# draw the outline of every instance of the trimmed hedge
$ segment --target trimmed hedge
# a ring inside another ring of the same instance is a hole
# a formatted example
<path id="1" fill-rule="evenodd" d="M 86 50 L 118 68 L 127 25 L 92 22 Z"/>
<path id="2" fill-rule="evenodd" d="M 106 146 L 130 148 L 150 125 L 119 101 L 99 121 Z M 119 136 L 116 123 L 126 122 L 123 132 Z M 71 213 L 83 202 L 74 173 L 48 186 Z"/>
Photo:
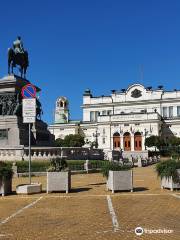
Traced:
<path id="1" fill-rule="evenodd" d="M 50 161 L 32 161 L 31 164 L 31 171 L 34 172 L 46 172 L 48 167 L 50 166 Z M 30 171 L 29 170 L 29 162 L 27 161 L 17 161 L 16 163 L 18 171 L 18 173 L 22 173 Z"/>
<path id="2" fill-rule="evenodd" d="M 44 160 L 46 161 L 32 161 L 31 164 L 31 171 L 34 172 L 46 172 L 50 165 L 50 161 Z M 67 160 L 67 162 L 69 169 L 73 171 L 76 170 L 84 170 L 84 166 L 85 160 Z M 29 162 L 27 161 L 17 161 L 16 163 L 18 171 L 18 173 L 22 173 L 30 171 L 29 170 Z M 92 167 L 92 169 L 99 169 L 103 166 L 107 164 L 107 161 L 101 160 L 91 160 L 89 161 Z"/>

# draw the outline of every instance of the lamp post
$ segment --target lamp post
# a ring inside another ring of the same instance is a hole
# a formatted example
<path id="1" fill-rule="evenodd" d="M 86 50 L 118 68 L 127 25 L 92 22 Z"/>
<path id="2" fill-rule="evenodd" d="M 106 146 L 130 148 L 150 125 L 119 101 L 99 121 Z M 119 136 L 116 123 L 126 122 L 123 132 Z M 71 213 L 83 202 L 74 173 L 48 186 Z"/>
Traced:
<path id="1" fill-rule="evenodd" d="M 93 137 L 95 137 L 95 148 L 98 148 L 98 138 L 100 135 L 101 134 L 97 132 L 97 128 L 95 133 L 93 133 Z"/>

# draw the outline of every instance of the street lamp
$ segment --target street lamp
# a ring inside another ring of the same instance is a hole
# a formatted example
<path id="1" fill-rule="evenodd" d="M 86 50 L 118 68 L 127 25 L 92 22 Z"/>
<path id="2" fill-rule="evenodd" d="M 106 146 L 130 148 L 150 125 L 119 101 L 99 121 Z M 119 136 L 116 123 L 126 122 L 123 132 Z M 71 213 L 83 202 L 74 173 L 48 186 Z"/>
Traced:
<path id="1" fill-rule="evenodd" d="M 101 134 L 97 132 L 97 128 L 95 133 L 93 133 L 93 137 L 95 137 L 95 148 L 98 148 L 98 138 L 100 135 Z"/>

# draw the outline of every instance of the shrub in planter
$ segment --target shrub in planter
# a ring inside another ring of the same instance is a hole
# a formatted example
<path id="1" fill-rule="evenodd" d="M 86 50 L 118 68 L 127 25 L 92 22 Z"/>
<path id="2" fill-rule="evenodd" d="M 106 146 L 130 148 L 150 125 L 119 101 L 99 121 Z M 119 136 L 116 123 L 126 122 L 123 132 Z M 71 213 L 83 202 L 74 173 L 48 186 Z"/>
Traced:
<path id="1" fill-rule="evenodd" d="M 114 191 L 119 190 L 129 190 L 133 191 L 133 184 L 132 171 L 130 167 L 131 166 L 124 166 L 109 162 L 109 163 L 103 166 L 102 169 L 103 177 L 104 175 L 107 179 L 107 189 L 111 189 L 114 194 Z"/>
<path id="2" fill-rule="evenodd" d="M 47 171 L 47 193 L 54 191 L 66 191 L 66 193 L 68 193 L 71 187 L 71 175 L 69 170 L 68 169 L 67 161 L 61 158 L 54 158 L 50 160 L 50 166 Z"/>
<path id="3" fill-rule="evenodd" d="M 180 161 L 178 161 L 173 159 L 162 162 L 159 162 L 156 166 L 156 170 L 158 175 L 161 179 L 161 188 L 169 188 L 172 190 L 175 188 L 180 188 Z"/>
<path id="4" fill-rule="evenodd" d="M 12 179 L 13 173 L 12 168 L 10 164 L 4 162 L 0 162 L 0 194 L 4 195 L 3 196 L 12 192 Z"/>
<path id="5" fill-rule="evenodd" d="M 110 169 L 112 171 L 124 171 L 132 169 L 128 166 L 126 165 L 120 165 L 116 163 L 110 162 L 108 162 L 102 166 L 101 171 L 104 177 L 108 178 Z"/>

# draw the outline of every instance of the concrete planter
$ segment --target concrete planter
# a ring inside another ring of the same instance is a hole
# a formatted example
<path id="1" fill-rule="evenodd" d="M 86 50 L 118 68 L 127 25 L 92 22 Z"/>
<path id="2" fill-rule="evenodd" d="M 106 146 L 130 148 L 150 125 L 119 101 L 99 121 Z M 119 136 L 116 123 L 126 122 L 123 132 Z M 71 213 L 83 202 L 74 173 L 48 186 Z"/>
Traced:
<path id="1" fill-rule="evenodd" d="M 173 179 L 172 178 L 172 177 L 167 178 L 163 177 L 161 180 L 161 186 L 162 190 L 164 188 L 169 188 L 172 192 L 173 190 L 174 189 L 180 189 L 180 183 L 174 183 Z M 178 175 L 180 176 L 180 169 L 176 170 L 178 171 Z"/>
<path id="2" fill-rule="evenodd" d="M 54 191 L 66 191 L 64 192 L 68 193 L 71 187 L 71 175 L 70 171 L 65 171 L 67 172 L 47 172 L 47 193 Z"/>
<path id="3" fill-rule="evenodd" d="M 8 179 L 4 179 L 0 178 L 0 195 L 1 193 L 3 197 L 4 196 L 8 194 L 12 193 L 12 178 Z"/>
<path id="4" fill-rule="evenodd" d="M 40 183 L 33 183 L 31 184 L 23 184 L 16 186 L 16 193 L 19 194 L 33 194 L 42 192 L 42 184 Z"/>
<path id="5" fill-rule="evenodd" d="M 132 193 L 133 189 L 133 174 L 132 170 L 129 170 L 125 171 L 109 171 L 109 174 L 107 182 L 107 188 L 108 190 L 112 190 L 112 193 L 114 193 L 114 191 L 121 190 L 130 190 Z"/>

